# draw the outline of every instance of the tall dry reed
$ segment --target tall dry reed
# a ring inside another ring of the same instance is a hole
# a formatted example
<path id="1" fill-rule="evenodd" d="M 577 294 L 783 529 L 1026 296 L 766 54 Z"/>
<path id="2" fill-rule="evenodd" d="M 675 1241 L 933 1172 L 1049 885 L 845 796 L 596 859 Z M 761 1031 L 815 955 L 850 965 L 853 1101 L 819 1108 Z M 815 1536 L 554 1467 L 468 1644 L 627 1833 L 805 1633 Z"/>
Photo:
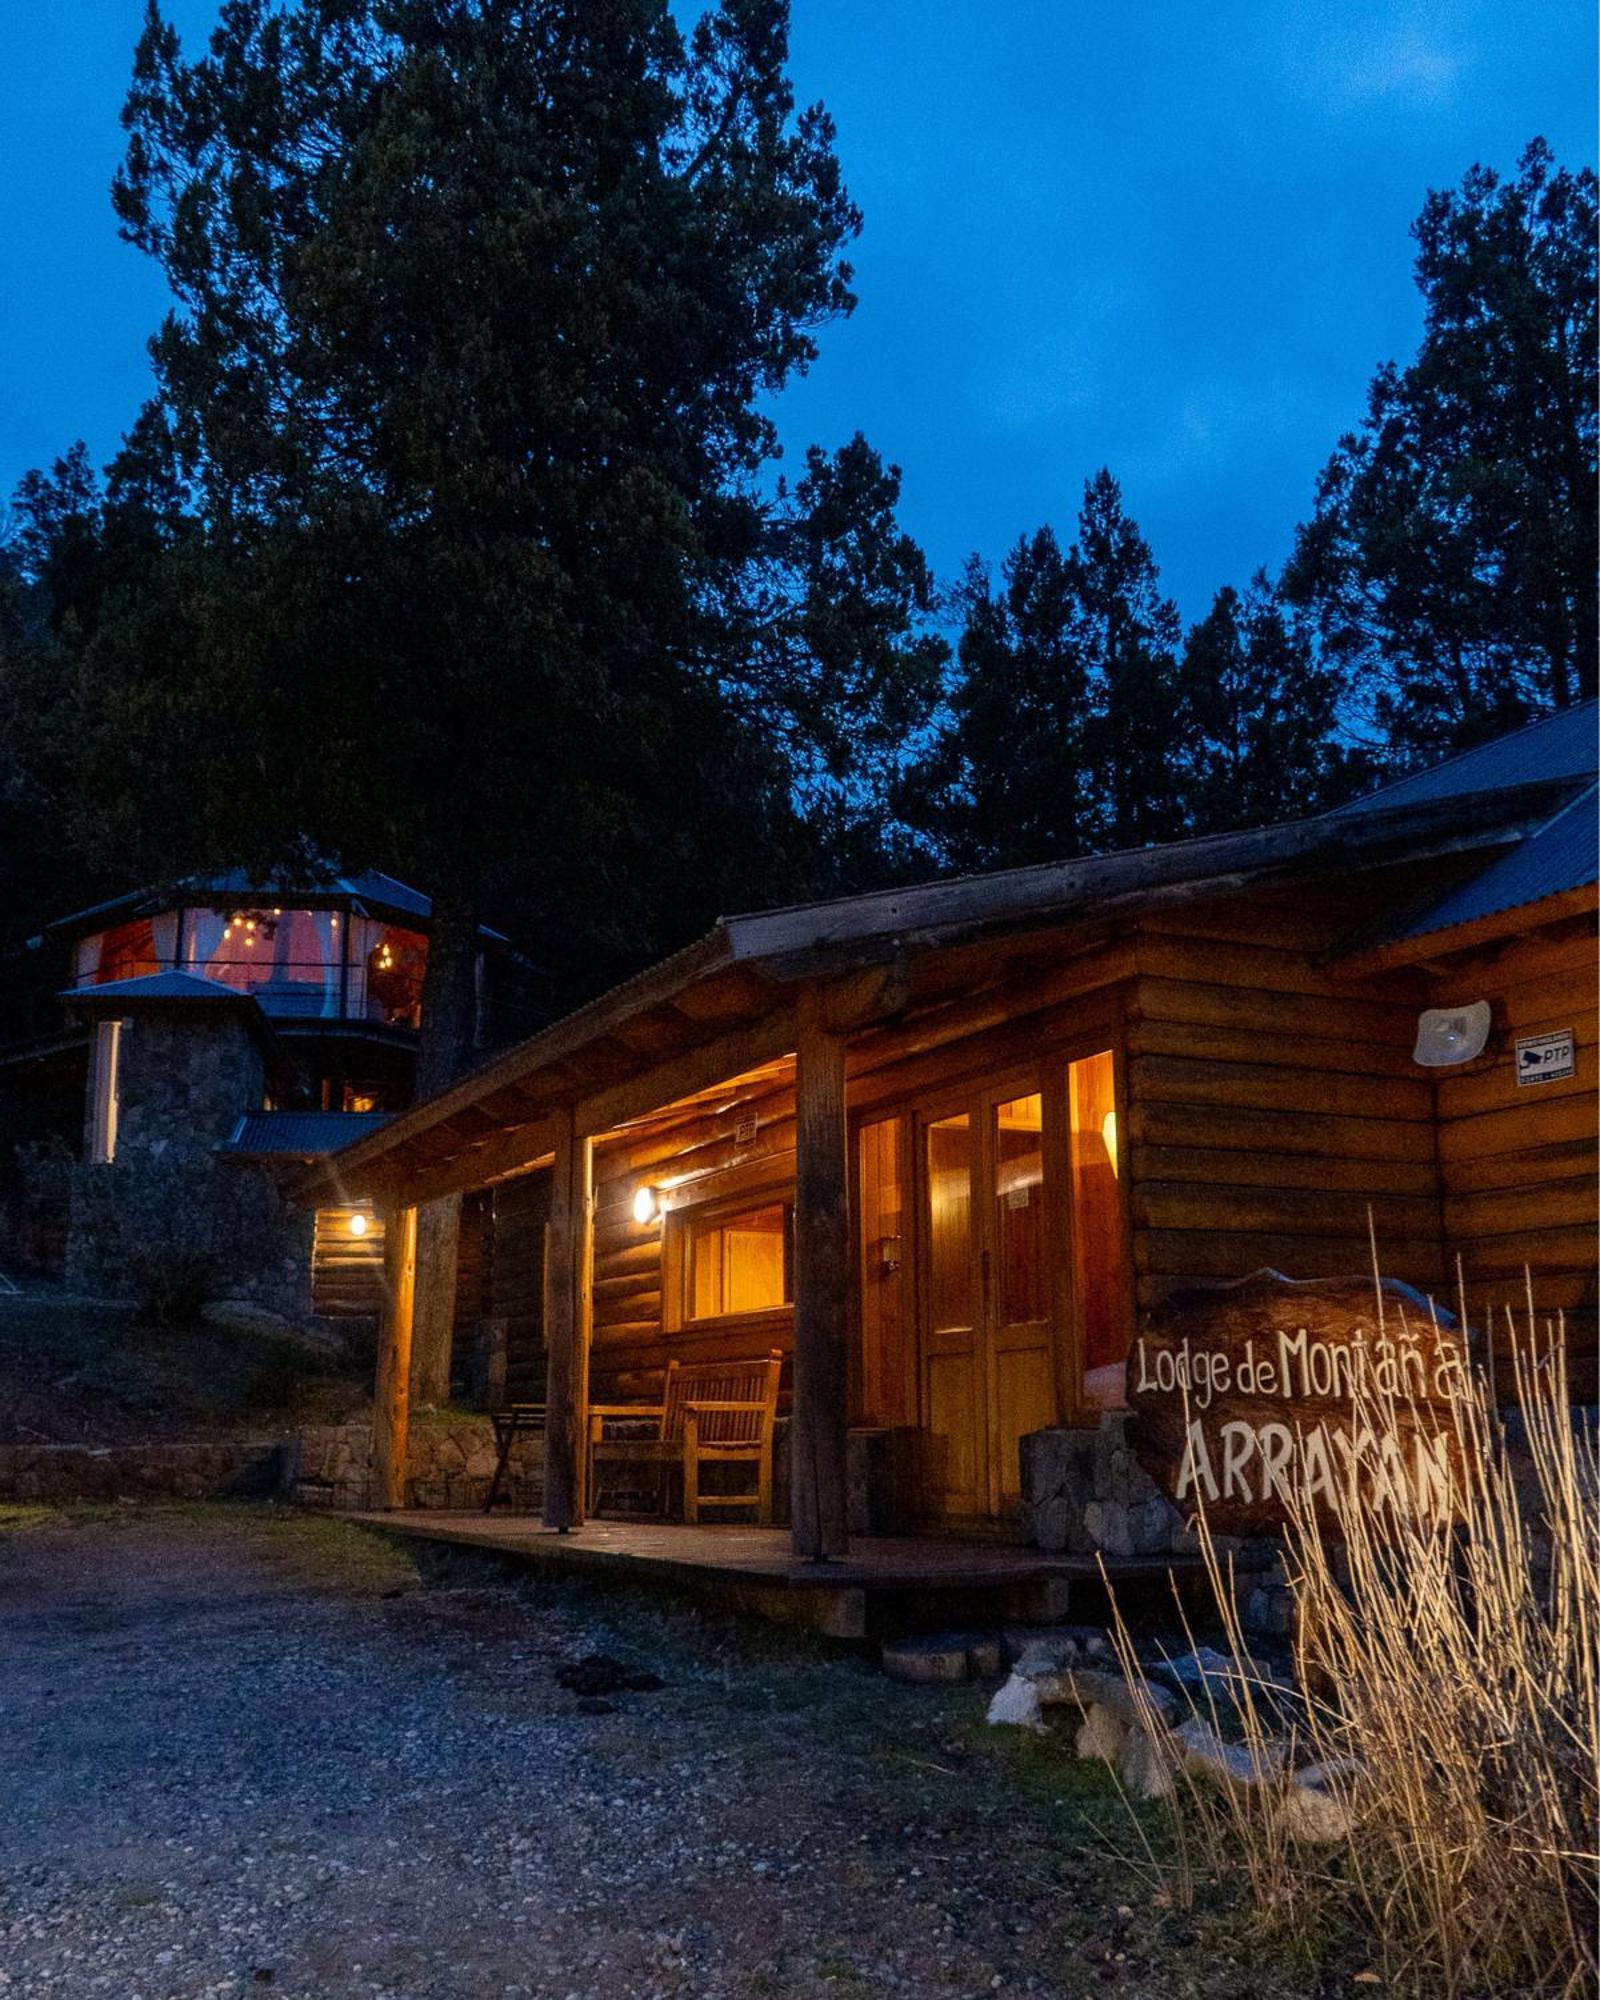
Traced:
<path id="1" fill-rule="evenodd" d="M 1300 1491 L 1289 1494 L 1284 1559 L 1297 1600 L 1296 1670 L 1305 1702 L 1289 1741 L 1272 1693 L 1248 1673 L 1196 1698 L 1196 1713 L 1214 1720 L 1221 1695 L 1233 1701 L 1244 1742 L 1265 1775 L 1281 1764 L 1284 1780 L 1219 1787 L 1181 1768 L 1174 1818 L 1180 1894 L 1200 1869 L 1243 1877 L 1257 1916 L 1271 1928 L 1301 1934 L 1338 1912 L 1369 1936 L 1389 1978 L 1445 1997 L 1505 1993 L 1575 1996 L 1595 1991 L 1600 1723 L 1600 1454 L 1569 1408 L 1563 1325 L 1536 1326 L 1530 1302 L 1526 1327 L 1505 1326 L 1519 1408 L 1508 1430 L 1487 1377 L 1469 1377 L 1453 1406 L 1456 1472 L 1450 1521 L 1403 1505 L 1376 1505 L 1350 1481 L 1320 1516 Z M 1328 1847 L 1299 1841 L 1288 1772 L 1312 1761 L 1350 1823 L 1349 1837 Z M 1248 1660 L 1230 1567 L 1201 1517 L 1199 1536 L 1229 1651 Z M 1381 1440 L 1411 1413 L 1375 1397 L 1352 1416 Z M 1131 1671 L 1135 1650 L 1119 1620 L 1119 1646 Z"/>

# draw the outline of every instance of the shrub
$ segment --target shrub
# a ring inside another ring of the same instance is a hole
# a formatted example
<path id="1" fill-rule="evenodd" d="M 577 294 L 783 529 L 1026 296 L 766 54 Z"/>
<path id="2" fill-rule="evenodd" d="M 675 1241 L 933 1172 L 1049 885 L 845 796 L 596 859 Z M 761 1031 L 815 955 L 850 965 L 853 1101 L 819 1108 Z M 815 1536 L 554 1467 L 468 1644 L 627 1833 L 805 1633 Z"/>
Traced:
<path id="1" fill-rule="evenodd" d="M 1390 1977 L 1445 1996 L 1503 1992 L 1573 1996 L 1595 1989 L 1600 1732 L 1600 1459 L 1593 1430 L 1580 1431 L 1568 1402 L 1563 1325 L 1538 1340 L 1531 1306 L 1525 1330 L 1509 1329 L 1520 1413 L 1508 1428 L 1482 1375 L 1455 1405 L 1459 1473 L 1454 1522 L 1442 1526 L 1415 1513 L 1374 1509 L 1344 1490 L 1325 1526 L 1302 1498 L 1291 1499 L 1284 1552 L 1299 1608 L 1295 1666 L 1303 1698 L 1299 1742 L 1284 1746 L 1282 1721 L 1261 1678 L 1203 1685 L 1194 1706 L 1213 1720 L 1224 1697 L 1238 1708 L 1247 1747 L 1290 1768 L 1317 1761 L 1349 1835 L 1328 1848 L 1299 1844 L 1288 1783 L 1214 1787 L 1188 1770 L 1179 1774 L 1173 1809 L 1178 1894 L 1188 1897 L 1196 1874 L 1243 1876 L 1256 1916 L 1269 1928 L 1302 1932 L 1339 1913 L 1375 1944 Z M 1230 1651 L 1248 1660 L 1230 1567 L 1201 1518 L 1198 1535 Z M 1381 1434 L 1398 1413 L 1376 1401 L 1356 1414 Z M 1134 1647 L 1119 1620 L 1118 1643 L 1131 1667 Z"/>
<path id="2" fill-rule="evenodd" d="M 206 1307 L 216 1298 L 220 1282 L 220 1260 L 208 1250 L 174 1244 L 131 1252 L 127 1260 L 128 1275 L 140 1313 L 161 1326 L 189 1326 L 199 1321 Z"/>

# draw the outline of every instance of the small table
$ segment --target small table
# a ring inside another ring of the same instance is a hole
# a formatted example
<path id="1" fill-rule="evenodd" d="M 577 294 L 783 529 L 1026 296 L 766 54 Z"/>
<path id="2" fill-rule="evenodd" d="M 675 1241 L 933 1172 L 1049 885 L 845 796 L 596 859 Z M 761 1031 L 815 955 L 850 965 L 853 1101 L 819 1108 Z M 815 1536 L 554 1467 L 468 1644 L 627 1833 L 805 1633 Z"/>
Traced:
<path id="1" fill-rule="evenodd" d="M 547 1406 L 542 1403 L 512 1403 L 490 1413 L 497 1449 L 497 1462 L 483 1509 L 485 1513 L 491 1512 L 499 1499 L 514 1442 L 519 1435 L 545 1437 Z"/>

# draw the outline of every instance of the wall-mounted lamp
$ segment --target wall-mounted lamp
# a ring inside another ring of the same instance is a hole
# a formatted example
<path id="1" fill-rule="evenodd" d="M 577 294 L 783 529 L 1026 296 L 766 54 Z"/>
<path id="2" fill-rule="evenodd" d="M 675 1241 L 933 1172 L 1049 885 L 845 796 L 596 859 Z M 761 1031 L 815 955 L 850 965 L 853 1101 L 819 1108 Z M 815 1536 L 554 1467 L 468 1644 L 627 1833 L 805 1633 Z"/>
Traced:
<path id="1" fill-rule="evenodd" d="M 363 1211 L 357 1210 L 351 1213 L 348 1226 L 351 1237 L 362 1238 L 367 1234 L 370 1226 L 370 1219 Z"/>
<path id="2" fill-rule="evenodd" d="M 1414 1059 L 1420 1066 L 1443 1067 L 1471 1061 L 1484 1051 L 1490 1032 L 1492 1012 L 1489 1001 L 1480 1001 L 1466 1006 L 1425 1010 L 1419 1017 Z"/>
<path id="3" fill-rule="evenodd" d="M 657 1190 L 647 1184 L 636 1189 L 632 1204 L 632 1214 L 635 1222 L 642 1226 L 655 1220 L 660 1211 L 660 1205 Z"/>

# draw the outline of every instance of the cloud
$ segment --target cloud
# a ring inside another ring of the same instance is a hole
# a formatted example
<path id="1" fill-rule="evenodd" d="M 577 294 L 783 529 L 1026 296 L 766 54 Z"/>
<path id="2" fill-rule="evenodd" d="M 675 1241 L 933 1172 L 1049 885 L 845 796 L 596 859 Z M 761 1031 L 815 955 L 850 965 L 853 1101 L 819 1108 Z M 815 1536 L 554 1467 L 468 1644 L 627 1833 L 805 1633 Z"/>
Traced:
<path id="1" fill-rule="evenodd" d="M 1331 112 L 1358 111 L 1381 106 L 1431 107 L 1449 102 L 1472 65 L 1472 57 L 1463 32 L 1463 9 L 1437 6 L 1413 13 L 1386 6 L 1377 12 L 1341 6 L 1322 17 L 1320 33 L 1313 10 L 1295 9 L 1288 37 L 1285 68 L 1296 93 Z"/>

